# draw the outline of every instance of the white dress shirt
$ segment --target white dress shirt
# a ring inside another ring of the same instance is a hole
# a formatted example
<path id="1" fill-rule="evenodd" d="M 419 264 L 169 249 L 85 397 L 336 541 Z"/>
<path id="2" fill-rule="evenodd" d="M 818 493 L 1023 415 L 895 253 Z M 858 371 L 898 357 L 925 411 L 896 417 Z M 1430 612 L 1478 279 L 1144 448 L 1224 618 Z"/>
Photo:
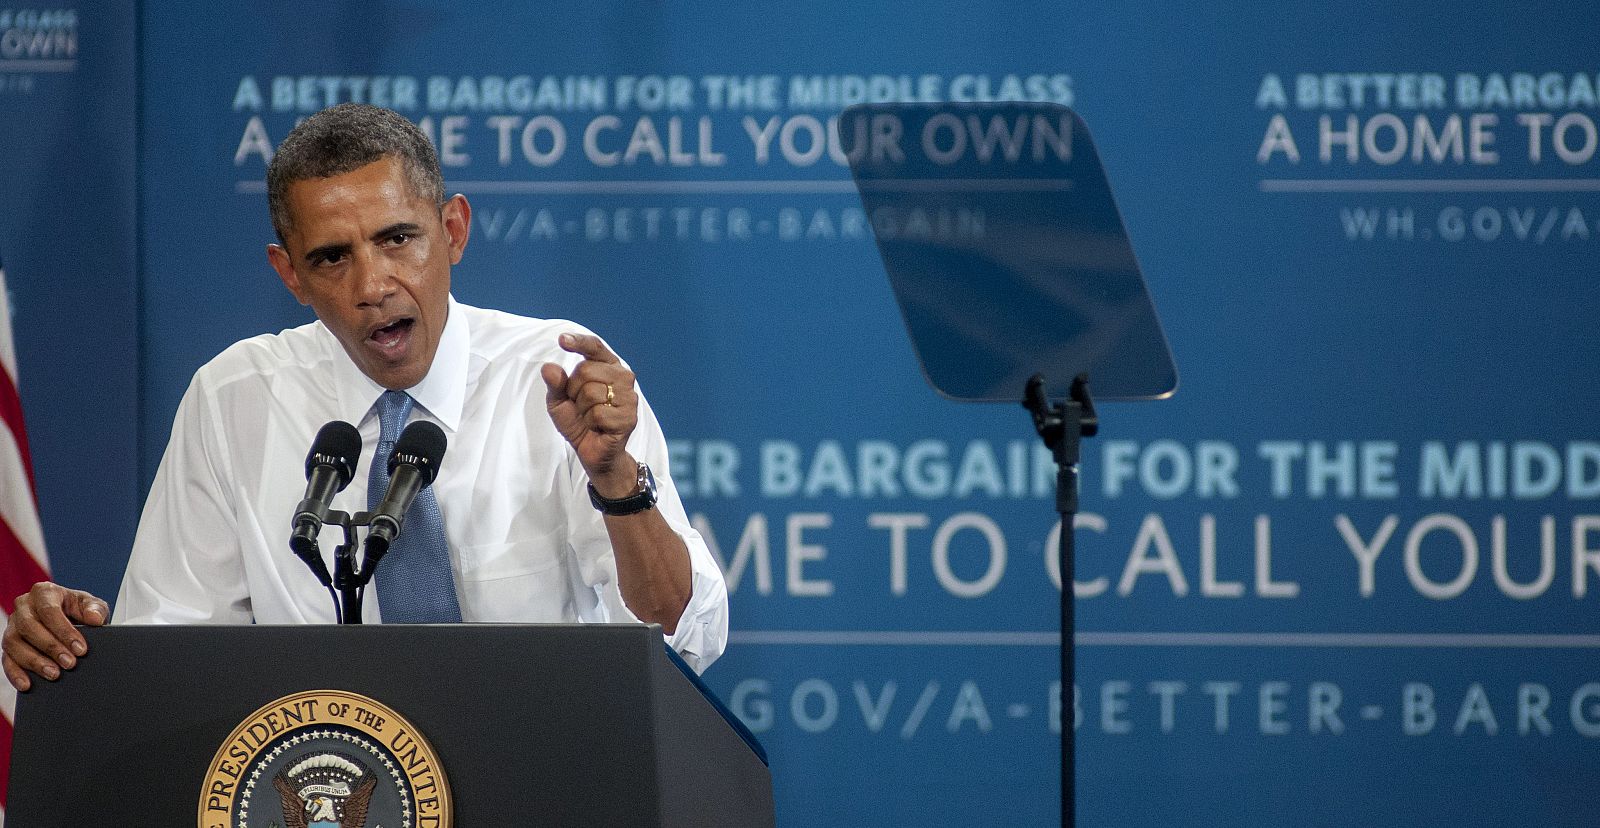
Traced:
<path id="1" fill-rule="evenodd" d="M 316 323 L 238 342 L 197 371 L 180 404 L 167 448 L 145 506 L 113 616 L 116 623 L 333 623 L 333 598 L 288 546 L 292 515 L 305 490 L 304 459 L 317 429 L 333 419 L 356 423 L 364 441 L 361 462 L 349 486 L 334 498 L 332 508 L 352 513 L 366 509 L 368 473 L 380 434 L 375 402 L 385 390 L 357 369 L 327 327 Z M 451 298 L 446 326 L 429 374 L 409 392 L 416 401 L 411 419 L 426 418 L 441 426 L 450 441 L 433 485 L 443 518 L 464 622 L 635 622 L 618 589 L 616 563 L 602 517 L 588 500 L 586 471 L 548 416 L 540 365 L 555 361 L 570 371 L 583 358 L 558 347 L 559 333 L 588 331 L 570 322 L 527 318 L 463 305 Z M 689 548 L 693 594 L 668 642 L 697 670 L 704 670 L 725 648 L 728 622 L 726 584 L 702 537 L 692 528 L 669 475 L 667 447 L 657 420 L 641 393 L 638 422 L 627 451 L 654 470 L 658 485 L 658 510 Z M 378 623 L 383 599 L 374 582 L 368 586 L 363 621 Z M 343 530 L 327 525 L 320 540 L 328 570 Z"/>

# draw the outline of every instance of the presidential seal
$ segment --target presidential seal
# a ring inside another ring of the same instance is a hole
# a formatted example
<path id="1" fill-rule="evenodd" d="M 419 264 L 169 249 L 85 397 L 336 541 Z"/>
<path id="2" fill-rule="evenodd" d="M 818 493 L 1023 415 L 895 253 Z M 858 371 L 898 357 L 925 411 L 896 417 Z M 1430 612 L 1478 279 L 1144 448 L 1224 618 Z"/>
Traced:
<path id="1" fill-rule="evenodd" d="M 205 778 L 198 811 L 198 828 L 450 828 L 452 824 L 450 797 L 445 774 L 435 753 L 415 727 L 390 708 L 365 696 L 338 690 L 314 690 L 287 696 L 261 707 L 236 728 L 216 753 Z"/>

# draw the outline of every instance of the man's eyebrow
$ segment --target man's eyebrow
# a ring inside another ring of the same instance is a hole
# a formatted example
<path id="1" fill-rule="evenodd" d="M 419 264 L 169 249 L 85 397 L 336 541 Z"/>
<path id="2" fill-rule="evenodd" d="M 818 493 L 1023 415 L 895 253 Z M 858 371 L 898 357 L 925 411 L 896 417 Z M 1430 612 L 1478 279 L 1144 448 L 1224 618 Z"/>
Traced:
<path id="1" fill-rule="evenodd" d="M 304 257 L 307 262 L 316 262 L 341 255 L 346 255 L 350 253 L 353 246 L 347 243 L 332 243 L 308 250 Z"/>
<path id="2" fill-rule="evenodd" d="M 400 222 L 385 227 L 379 230 L 371 236 L 371 241 L 379 241 L 401 234 L 415 235 L 420 233 L 422 228 L 419 224 L 408 222 Z"/>

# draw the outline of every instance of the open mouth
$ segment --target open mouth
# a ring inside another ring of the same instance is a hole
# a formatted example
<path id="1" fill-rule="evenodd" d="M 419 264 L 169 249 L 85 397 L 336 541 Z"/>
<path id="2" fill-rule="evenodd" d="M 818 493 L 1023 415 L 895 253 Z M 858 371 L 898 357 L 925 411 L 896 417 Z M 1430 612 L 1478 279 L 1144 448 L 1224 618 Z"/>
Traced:
<path id="1" fill-rule="evenodd" d="M 381 351 L 388 353 L 392 353 L 403 347 L 408 339 L 415 322 L 412 318 L 401 318 L 389 324 L 374 330 L 369 336 L 369 340 Z"/>

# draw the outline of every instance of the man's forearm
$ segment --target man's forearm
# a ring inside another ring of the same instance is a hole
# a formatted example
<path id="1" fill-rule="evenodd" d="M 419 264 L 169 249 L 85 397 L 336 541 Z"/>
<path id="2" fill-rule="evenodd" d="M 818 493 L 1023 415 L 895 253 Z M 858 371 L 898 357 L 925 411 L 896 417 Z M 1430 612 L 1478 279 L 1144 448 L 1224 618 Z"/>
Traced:
<path id="1" fill-rule="evenodd" d="M 665 633 L 672 634 L 692 595 L 692 571 L 688 550 L 683 540 L 669 525 L 657 509 L 652 508 L 630 515 L 605 517 L 605 523 L 615 554 L 620 592 L 628 608 L 642 621 L 661 624 Z"/>

